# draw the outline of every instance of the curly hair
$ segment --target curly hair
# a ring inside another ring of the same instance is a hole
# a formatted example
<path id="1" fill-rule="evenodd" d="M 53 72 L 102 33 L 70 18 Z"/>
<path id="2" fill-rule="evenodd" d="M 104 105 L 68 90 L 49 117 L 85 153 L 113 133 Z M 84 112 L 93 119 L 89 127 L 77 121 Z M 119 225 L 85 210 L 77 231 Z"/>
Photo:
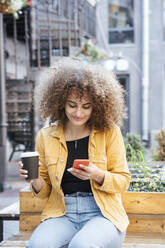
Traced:
<path id="1" fill-rule="evenodd" d="M 64 124 L 67 120 L 65 112 L 65 105 L 68 97 L 73 91 L 76 92 L 77 96 L 81 98 L 86 94 L 89 96 L 92 102 L 92 113 L 90 118 L 88 122 L 89 127 L 92 127 L 99 130 L 104 130 L 107 128 L 111 128 L 114 124 L 121 126 L 125 117 L 125 107 L 124 98 L 125 92 L 124 90 L 117 80 L 114 74 L 106 70 L 100 65 L 95 65 L 91 64 L 85 65 L 82 61 L 71 58 L 66 58 L 58 61 L 54 67 L 48 68 L 41 73 L 39 82 L 35 89 L 35 106 L 39 108 L 42 120 L 45 121 L 48 117 L 50 122 L 54 122 L 58 120 Z"/>

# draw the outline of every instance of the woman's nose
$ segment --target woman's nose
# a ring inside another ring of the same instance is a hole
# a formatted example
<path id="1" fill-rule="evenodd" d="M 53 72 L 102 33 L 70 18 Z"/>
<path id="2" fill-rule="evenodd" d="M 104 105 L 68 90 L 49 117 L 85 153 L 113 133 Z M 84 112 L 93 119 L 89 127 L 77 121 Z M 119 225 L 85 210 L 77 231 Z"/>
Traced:
<path id="1" fill-rule="evenodd" d="M 82 111 L 81 108 L 77 108 L 76 111 L 76 116 L 79 116 L 77 117 L 81 116 Z"/>

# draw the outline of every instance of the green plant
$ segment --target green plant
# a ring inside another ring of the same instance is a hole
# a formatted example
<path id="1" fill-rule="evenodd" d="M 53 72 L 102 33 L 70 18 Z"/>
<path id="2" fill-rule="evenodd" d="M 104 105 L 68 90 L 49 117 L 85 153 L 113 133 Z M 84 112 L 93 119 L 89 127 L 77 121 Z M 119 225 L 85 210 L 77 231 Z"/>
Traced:
<path id="1" fill-rule="evenodd" d="M 161 172 L 159 167 L 158 167 L 155 169 L 153 169 L 144 162 L 142 163 L 137 163 L 133 164 L 130 168 L 132 174 L 132 178 L 128 191 L 142 192 L 163 192 L 165 191 L 165 187 L 161 179 Z M 133 176 L 134 174 L 134 178 Z"/>
<path id="2" fill-rule="evenodd" d="M 16 18 L 18 18 L 18 14 L 22 8 L 26 6 L 30 6 L 31 4 L 30 0 L 0 0 L 0 12 L 2 12 L 4 14 L 12 13 Z"/>
<path id="3" fill-rule="evenodd" d="M 164 192 L 165 188 L 163 183 L 161 179 L 161 172 L 159 166 L 157 166 L 155 170 L 151 167 L 147 165 L 147 163 L 144 158 L 145 150 L 144 146 L 141 142 L 140 140 L 140 136 L 131 133 L 127 133 L 125 140 L 125 144 L 127 160 L 131 163 L 129 163 L 129 168 L 131 172 L 132 176 L 131 182 L 128 191 L 143 192 Z"/>
<path id="4" fill-rule="evenodd" d="M 159 161 L 158 154 L 158 152 L 156 148 L 153 148 L 152 151 L 152 160 L 155 161 Z"/>
<path id="5" fill-rule="evenodd" d="M 158 152 L 153 155 L 155 155 L 155 159 L 161 161 L 165 161 L 165 129 L 161 129 L 161 131 L 157 134 L 155 138 L 158 143 Z"/>
<path id="6" fill-rule="evenodd" d="M 126 153 L 127 161 L 134 162 L 140 162 L 144 161 L 144 156 L 146 152 L 145 148 L 142 142 L 141 141 L 140 136 L 132 133 L 127 133 L 125 138 L 124 140 L 126 151 Z"/>
<path id="7" fill-rule="evenodd" d="M 86 38 L 82 48 L 81 47 L 81 51 L 75 56 L 80 56 L 78 55 L 82 54 L 88 57 L 88 61 L 91 62 L 95 62 L 99 60 L 104 59 L 106 56 L 105 52 L 101 49 L 95 44 L 96 42 L 95 40 L 87 39 Z"/>

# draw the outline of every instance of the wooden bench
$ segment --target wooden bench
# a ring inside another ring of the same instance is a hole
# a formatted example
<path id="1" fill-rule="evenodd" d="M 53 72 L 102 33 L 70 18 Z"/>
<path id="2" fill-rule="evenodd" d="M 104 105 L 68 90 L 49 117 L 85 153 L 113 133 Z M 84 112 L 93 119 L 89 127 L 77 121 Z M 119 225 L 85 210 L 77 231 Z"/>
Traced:
<path id="1" fill-rule="evenodd" d="M 127 230 L 127 233 L 123 248 L 161 248 L 165 247 L 165 197 L 159 198 L 162 194 L 156 193 L 154 201 L 151 193 L 146 194 L 144 193 L 140 194 L 131 192 L 127 192 L 123 194 L 123 203 L 130 220 L 130 224 Z M 43 208 L 47 200 L 48 199 L 41 199 L 35 198 L 32 194 L 29 189 L 25 189 L 20 192 L 20 232 L 18 235 L 14 235 L 10 240 L 5 241 L 0 244 L 0 246 L 5 247 L 13 247 L 17 248 L 26 246 L 27 241 L 35 227 L 40 223 L 40 215 Z"/>
<path id="2" fill-rule="evenodd" d="M 136 232 L 145 233 L 156 233 L 160 234 L 165 235 L 165 193 L 151 193 L 125 192 L 122 196 L 123 203 L 127 213 L 130 221 L 130 225 L 128 227 L 127 231 L 130 233 L 138 233 Z M 39 199 L 33 196 L 28 188 L 20 192 L 20 231 L 32 231 L 40 222 L 40 215 L 43 208 L 47 200 L 48 199 Z"/>
<path id="3" fill-rule="evenodd" d="M 3 222 L 7 220 L 19 220 L 19 202 L 16 202 L 8 206 L 1 210 L 0 211 L 0 243 L 3 239 L 3 228 L 4 230 L 3 226 L 4 224 Z"/>

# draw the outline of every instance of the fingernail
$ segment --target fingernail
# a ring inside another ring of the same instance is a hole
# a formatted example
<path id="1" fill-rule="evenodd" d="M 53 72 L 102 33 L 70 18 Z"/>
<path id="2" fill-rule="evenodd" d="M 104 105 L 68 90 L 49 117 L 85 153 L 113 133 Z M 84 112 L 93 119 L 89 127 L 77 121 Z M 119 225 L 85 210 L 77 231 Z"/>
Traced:
<path id="1" fill-rule="evenodd" d="M 71 171 L 72 169 L 73 168 L 69 168 L 68 170 L 67 168 L 67 171 Z"/>

